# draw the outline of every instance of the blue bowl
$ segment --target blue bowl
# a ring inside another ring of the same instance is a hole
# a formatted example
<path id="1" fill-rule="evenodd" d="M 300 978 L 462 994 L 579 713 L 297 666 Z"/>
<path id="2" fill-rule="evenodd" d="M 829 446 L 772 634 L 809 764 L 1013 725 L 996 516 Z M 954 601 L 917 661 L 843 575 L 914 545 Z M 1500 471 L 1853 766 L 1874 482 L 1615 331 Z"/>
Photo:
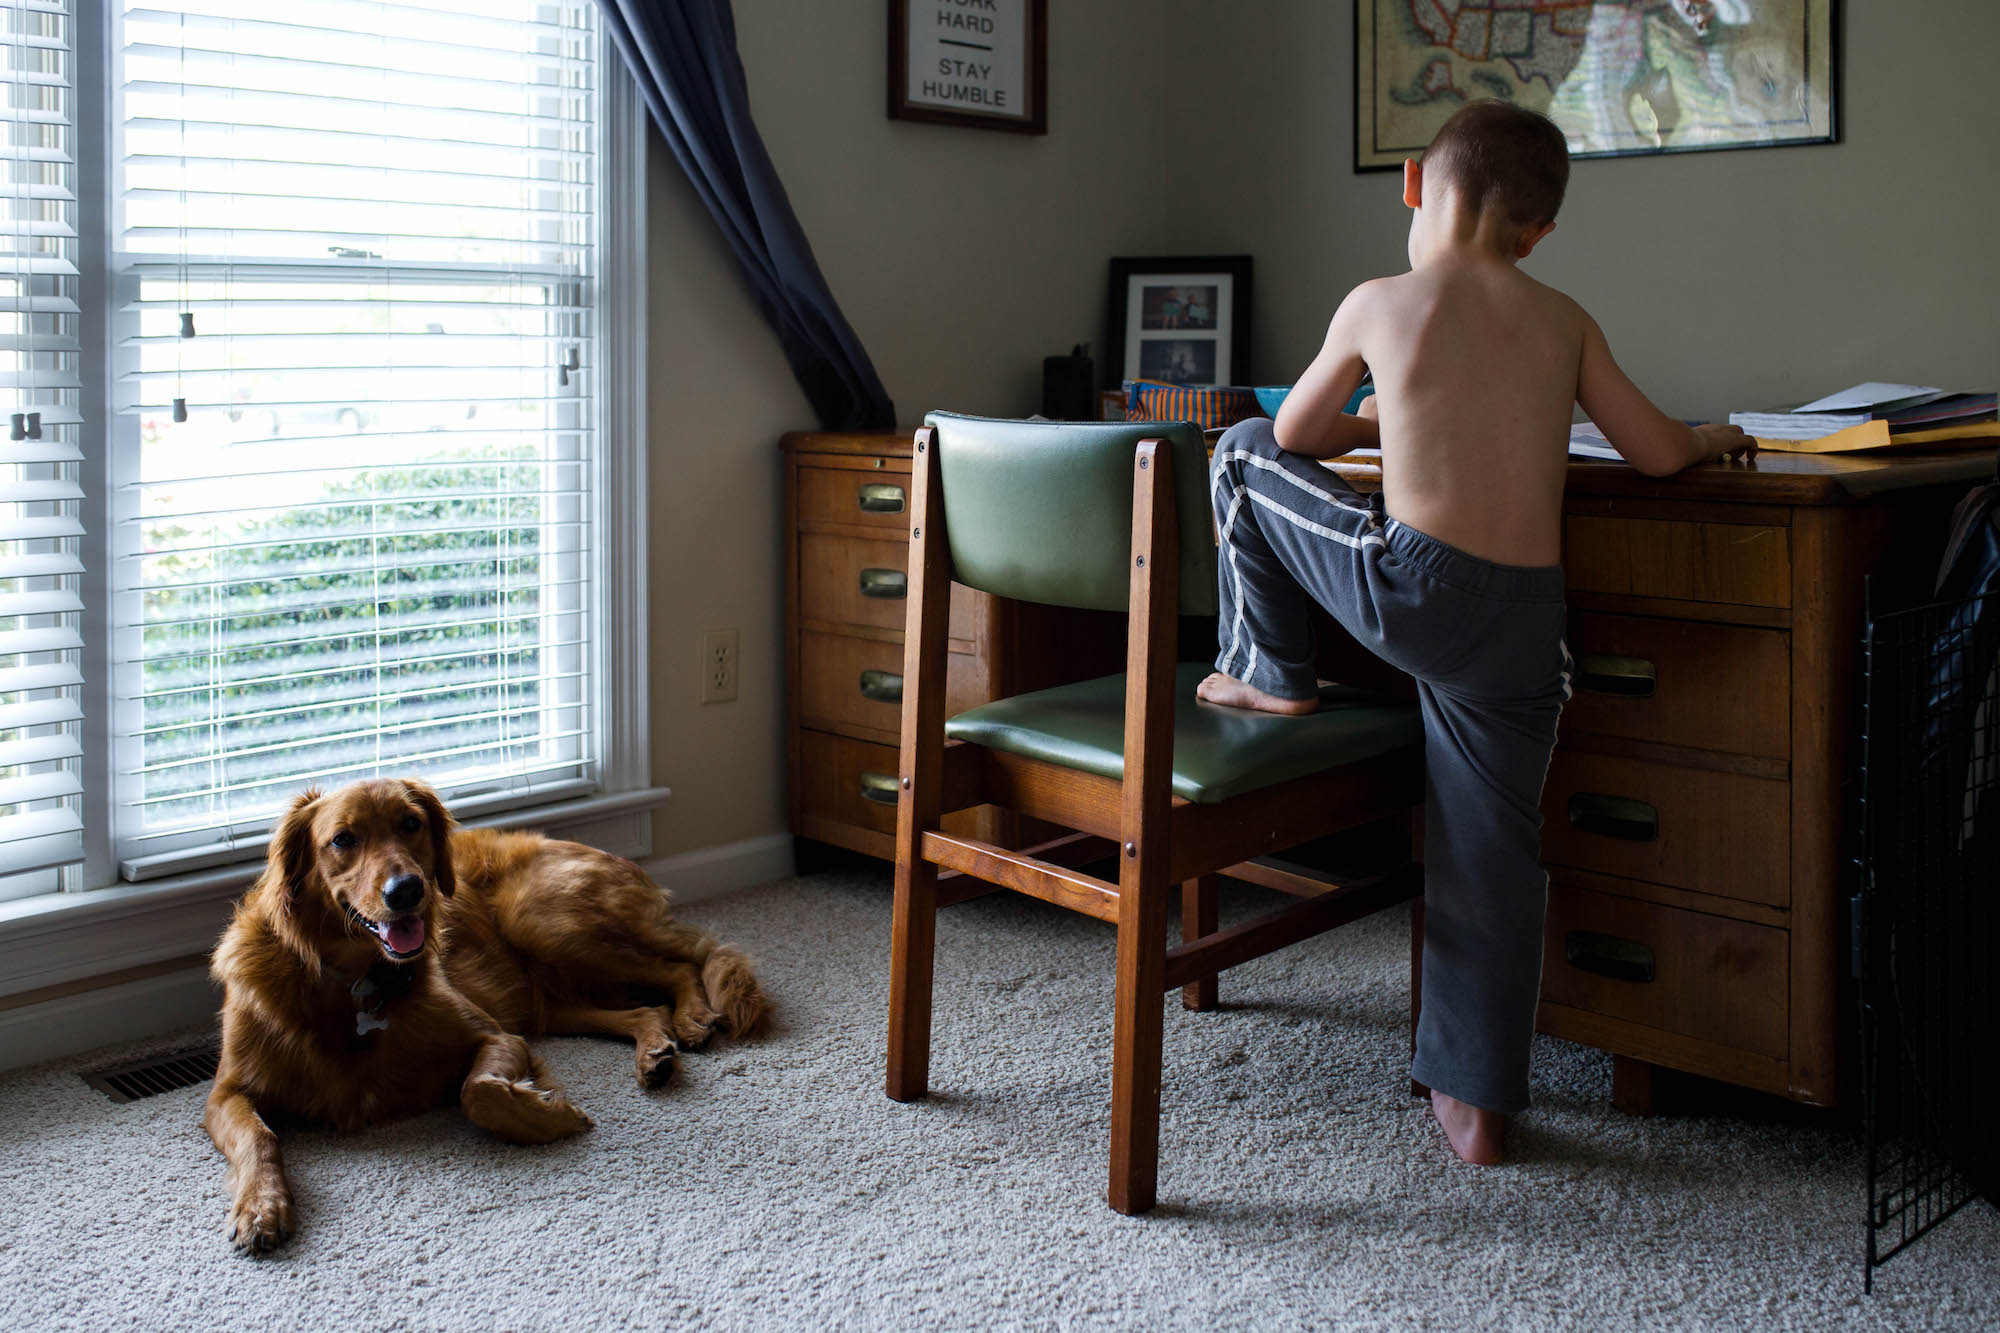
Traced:
<path id="1" fill-rule="evenodd" d="M 1275 418 L 1280 408 L 1294 386 L 1262 386 L 1254 388 L 1253 392 L 1259 405 L 1268 416 Z M 1368 383 L 1359 387 L 1344 408 L 1346 412 L 1352 414 L 1357 412 L 1362 401 L 1374 393 L 1374 384 Z"/>
<path id="2" fill-rule="evenodd" d="M 1275 417 L 1293 386 L 1289 385 L 1255 387 L 1253 391 L 1259 405 L 1268 416 Z"/>

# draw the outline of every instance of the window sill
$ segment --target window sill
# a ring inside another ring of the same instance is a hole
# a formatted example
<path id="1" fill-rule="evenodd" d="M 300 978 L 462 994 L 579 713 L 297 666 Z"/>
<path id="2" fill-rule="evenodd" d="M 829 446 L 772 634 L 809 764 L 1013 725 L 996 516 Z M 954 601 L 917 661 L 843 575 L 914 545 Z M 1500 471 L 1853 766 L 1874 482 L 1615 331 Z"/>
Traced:
<path id="1" fill-rule="evenodd" d="M 140 884 L 124 884 L 83 892 L 44 895 L 0 903 L 0 996 L 23 993 L 163 960 L 208 954 L 227 922 L 230 905 L 255 879 L 263 867 L 261 855 L 253 860 Z M 595 844 L 637 839 L 633 846 L 605 846 L 609 850 L 642 859 L 651 851 L 642 816 L 668 799 L 668 788 L 646 788 L 467 818 L 462 826 L 534 829 L 556 835 L 591 832 Z M 635 824 L 629 834 L 606 836 L 606 825 L 622 818 Z"/>

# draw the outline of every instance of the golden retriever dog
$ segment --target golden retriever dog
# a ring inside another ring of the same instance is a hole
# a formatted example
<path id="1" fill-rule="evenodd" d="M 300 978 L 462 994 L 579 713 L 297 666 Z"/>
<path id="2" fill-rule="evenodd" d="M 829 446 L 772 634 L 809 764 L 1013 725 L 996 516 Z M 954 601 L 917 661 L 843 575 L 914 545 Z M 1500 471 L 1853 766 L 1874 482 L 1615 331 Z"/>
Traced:
<path id="1" fill-rule="evenodd" d="M 532 833 L 457 829 L 434 790 L 419 781 L 373 779 L 329 794 L 303 793 L 273 830 L 266 869 L 239 905 L 212 958 L 212 974 L 224 989 L 221 1058 L 203 1124 L 228 1163 L 228 1237 L 238 1249 L 256 1254 L 281 1245 L 294 1231 L 294 1208 L 270 1114 L 351 1130 L 456 1100 L 471 1121 L 510 1143 L 543 1144 L 586 1129 L 593 1123 L 548 1076 L 525 1039 L 539 1034 L 609 1034 L 634 1040 L 638 1084 L 649 1089 L 670 1079 L 681 1049 L 699 1048 L 717 1034 L 753 1035 L 769 1009 L 746 957 L 670 916 L 667 895 L 629 860 Z"/>

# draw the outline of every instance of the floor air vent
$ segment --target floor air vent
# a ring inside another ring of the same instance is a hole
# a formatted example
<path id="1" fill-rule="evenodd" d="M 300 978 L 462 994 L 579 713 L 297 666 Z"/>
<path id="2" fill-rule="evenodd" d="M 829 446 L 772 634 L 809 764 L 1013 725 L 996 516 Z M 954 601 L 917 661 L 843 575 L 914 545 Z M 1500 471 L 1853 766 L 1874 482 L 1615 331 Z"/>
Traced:
<path id="1" fill-rule="evenodd" d="M 215 1044 L 151 1058 L 145 1062 L 86 1072 L 82 1076 L 84 1081 L 116 1102 L 125 1103 L 200 1084 L 214 1078 L 220 1053 Z"/>

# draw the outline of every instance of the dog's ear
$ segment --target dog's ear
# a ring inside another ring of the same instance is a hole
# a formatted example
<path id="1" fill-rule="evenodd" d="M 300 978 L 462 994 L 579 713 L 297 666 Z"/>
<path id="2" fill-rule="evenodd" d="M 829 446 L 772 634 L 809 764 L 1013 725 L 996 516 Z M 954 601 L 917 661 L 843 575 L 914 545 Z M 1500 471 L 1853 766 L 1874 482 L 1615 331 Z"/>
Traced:
<path id="1" fill-rule="evenodd" d="M 315 788 L 303 792 L 273 827 L 267 851 L 267 866 L 257 888 L 263 896 L 265 919 L 275 934 L 297 957 L 308 976 L 316 980 L 322 971 L 318 950 L 301 914 L 296 910 L 307 883 L 316 873 L 317 851 L 312 833 L 312 817 L 320 795 Z"/>
<path id="2" fill-rule="evenodd" d="M 275 878 L 283 885 L 283 902 L 288 907 L 294 904 L 316 868 L 316 850 L 312 834 L 312 815 L 321 795 L 316 788 L 309 788 L 298 796 L 273 828 L 267 854 L 267 878 Z"/>
<path id="3" fill-rule="evenodd" d="M 448 899 L 454 895 L 456 886 L 451 851 L 451 833 L 455 823 L 436 791 L 427 784 L 417 780 L 405 779 L 404 784 L 410 797 L 423 811 L 428 822 L 433 856 L 433 876 L 439 892 Z"/>

